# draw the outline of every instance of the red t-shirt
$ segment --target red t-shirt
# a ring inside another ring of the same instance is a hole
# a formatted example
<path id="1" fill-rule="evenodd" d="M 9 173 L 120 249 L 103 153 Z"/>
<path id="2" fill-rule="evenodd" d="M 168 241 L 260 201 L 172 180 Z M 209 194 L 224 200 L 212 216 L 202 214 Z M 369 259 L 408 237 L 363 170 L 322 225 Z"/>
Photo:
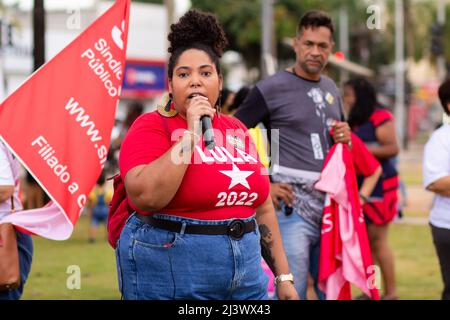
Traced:
<path id="1" fill-rule="evenodd" d="M 380 165 L 378 161 L 368 149 L 364 143 L 358 136 L 351 132 L 351 136 L 352 146 L 351 151 L 355 168 L 356 174 L 362 176 L 367 177 L 373 174 Z"/>
<path id="2" fill-rule="evenodd" d="M 372 114 L 369 119 L 369 121 L 373 123 L 374 127 L 376 128 L 388 121 L 393 120 L 394 118 L 392 114 L 389 110 L 383 109 L 376 109 Z"/>
<path id="3" fill-rule="evenodd" d="M 229 117 L 225 115 L 216 116 L 212 122 L 216 146 L 213 150 L 206 149 L 202 139 L 197 144 L 180 186 L 172 201 L 164 208 L 155 212 L 137 212 L 141 214 L 161 213 L 191 218 L 207 220 L 218 220 L 234 218 L 247 218 L 254 214 L 256 208 L 268 198 L 270 186 L 267 171 L 259 160 L 256 149 L 245 127 L 238 119 Z M 149 164 L 164 154 L 182 137 L 187 125 L 186 121 L 180 115 L 170 118 L 161 117 L 156 111 L 142 115 L 136 120 L 128 132 L 123 142 L 120 153 L 119 164 L 121 176 L 125 177 L 129 170 L 139 165 Z M 133 203 L 128 199 L 130 206 L 135 209 Z"/>

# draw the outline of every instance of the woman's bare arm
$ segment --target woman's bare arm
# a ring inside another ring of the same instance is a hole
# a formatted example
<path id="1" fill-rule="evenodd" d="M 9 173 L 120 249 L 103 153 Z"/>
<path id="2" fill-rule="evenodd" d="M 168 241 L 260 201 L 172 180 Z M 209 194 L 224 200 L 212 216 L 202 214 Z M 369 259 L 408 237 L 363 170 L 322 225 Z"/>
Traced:
<path id="1" fill-rule="evenodd" d="M 190 161 L 194 146 L 199 139 L 190 134 L 185 134 L 178 143 L 177 143 L 162 156 L 149 164 L 137 166 L 129 171 L 126 175 L 124 181 L 128 196 L 136 208 L 143 211 L 155 211 L 165 207 L 171 201 L 178 190 Z"/>
<path id="2" fill-rule="evenodd" d="M 381 160 L 389 158 L 394 157 L 399 154 L 399 146 L 397 140 L 397 136 L 394 121 L 388 121 L 383 124 L 377 128 L 375 133 L 377 139 L 378 145 L 369 145 L 367 146 L 369 150 L 377 159 Z"/>

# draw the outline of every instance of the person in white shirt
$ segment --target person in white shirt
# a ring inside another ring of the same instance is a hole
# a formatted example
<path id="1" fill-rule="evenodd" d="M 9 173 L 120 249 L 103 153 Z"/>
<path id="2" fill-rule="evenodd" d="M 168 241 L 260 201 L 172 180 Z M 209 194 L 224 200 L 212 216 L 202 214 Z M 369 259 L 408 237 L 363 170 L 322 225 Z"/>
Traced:
<path id="1" fill-rule="evenodd" d="M 432 134 L 425 147 L 424 152 L 423 173 L 424 187 L 435 194 L 429 220 L 431 228 L 434 243 L 439 260 L 444 286 L 442 294 L 442 300 L 450 300 L 450 123 L 445 123 Z M 450 116 L 450 79 L 447 79 L 439 88 L 439 98 L 445 113 Z"/>
<path id="2" fill-rule="evenodd" d="M 19 171 L 20 165 L 18 161 L 11 153 L 4 144 L 0 140 L 0 221 L 12 213 L 12 207 L 15 211 L 22 210 L 22 205 L 19 196 Z M 30 271 L 31 267 L 33 252 L 33 244 L 31 236 L 16 230 L 17 241 L 19 256 L 19 264 L 21 276 L 21 283 L 18 289 L 0 291 L 0 300 L 17 300 L 22 296 L 24 284 Z M 10 204 L 13 200 L 14 205 Z"/>

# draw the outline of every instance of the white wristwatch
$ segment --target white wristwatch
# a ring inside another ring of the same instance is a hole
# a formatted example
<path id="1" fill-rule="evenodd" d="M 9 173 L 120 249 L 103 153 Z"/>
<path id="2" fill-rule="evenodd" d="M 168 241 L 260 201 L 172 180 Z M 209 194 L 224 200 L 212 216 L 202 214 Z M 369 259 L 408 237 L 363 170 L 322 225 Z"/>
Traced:
<path id="1" fill-rule="evenodd" d="M 277 286 L 282 282 L 287 281 L 291 281 L 293 285 L 294 283 L 294 277 L 292 273 L 288 273 L 290 274 L 281 274 L 276 277 L 275 276 L 274 282 L 275 286 Z"/>

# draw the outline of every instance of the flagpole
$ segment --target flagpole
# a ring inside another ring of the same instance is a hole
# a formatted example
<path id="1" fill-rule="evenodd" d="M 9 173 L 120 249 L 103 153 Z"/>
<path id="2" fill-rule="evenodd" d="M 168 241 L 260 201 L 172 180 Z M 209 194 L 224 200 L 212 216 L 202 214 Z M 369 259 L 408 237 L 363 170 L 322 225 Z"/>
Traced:
<path id="1" fill-rule="evenodd" d="M 6 95 L 6 91 L 4 77 L 4 70 L 5 72 L 4 65 L 4 52 L 3 43 L 0 43 L 0 101 L 3 101 Z M 2 25 L 0 25 L 0 33 L 1 31 Z"/>
<path id="2" fill-rule="evenodd" d="M 34 47 L 33 51 L 34 63 L 34 72 L 45 63 L 45 15 L 44 0 L 34 0 L 33 19 L 33 29 Z"/>
<path id="3" fill-rule="evenodd" d="M 274 38 L 273 30 L 274 24 L 274 7 L 274 0 L 263 0 L 261 4 L 261 26 L 262 30 L 261 49 L 261 78 L 264 78 L 275 73 L 276 71 L 276 61 L 273 42 Z"/>
<path id="4" fill-rule="evenodd" d="M 45 62 L 45 15 L 44 0 L 34 0 L 33 15 L 33 63 L 33 71 L 35 71 L 41 67 Z M 45 205 L 46 201 L 52 199 L 48 197 L 48 192 L 44 191 L 43 187 L 34 177 L 28 169 L 26 173 L 27 177 L 27 184 L 33 184 L 37 188 L 30 188 L 31 192 L 38 193 L 34 195 L 35 198 L 39 198 L 35 204 L 31 205 L 27 199 L 28 209 L 32 209 L 41 207 Z"/>
<path id="5" fill-rule="evenodd" d="M 439 81 L 444 81 L 446 76 L 447 71 L 445 54 L 443 53 L 438 56 L 437 61 L 438 71 L 438 75 Z M 446 18 L 446 5 L 445 0 L 439 0 L 438 4 L 437 21 L 440 26 L 444 29 L 445 28 Z M 445 31 L 443 31 L 443 32 L 445 36 Z"/>
<path id="6" fill-rule="evenodd" d="M 4 39 L 3 34 L 0 38 L 0 102 L 1 102 L 6 98 L 5 73 L 5 66 L 4 59 L 5 61 L 4 46 L 5 42 Z M 0 33 L 3 33 L 4 19 L 0 19 Z M 7 16 L 3 11 L 3 17 Z"/>
<path id="7" fill-rule="evenodd" d="M 404 11 L 403 0 L 395 0 L 395 15 L 396 19 L 395 24 L 395 63 L 395 115 L 399 140 L 401 148 L 404 149 L 407 139 L 405 127 L 405 94 L 404 90 L 405 86 L 405 78 L 404 80 L 405 72 L 404 49 Z"/>

